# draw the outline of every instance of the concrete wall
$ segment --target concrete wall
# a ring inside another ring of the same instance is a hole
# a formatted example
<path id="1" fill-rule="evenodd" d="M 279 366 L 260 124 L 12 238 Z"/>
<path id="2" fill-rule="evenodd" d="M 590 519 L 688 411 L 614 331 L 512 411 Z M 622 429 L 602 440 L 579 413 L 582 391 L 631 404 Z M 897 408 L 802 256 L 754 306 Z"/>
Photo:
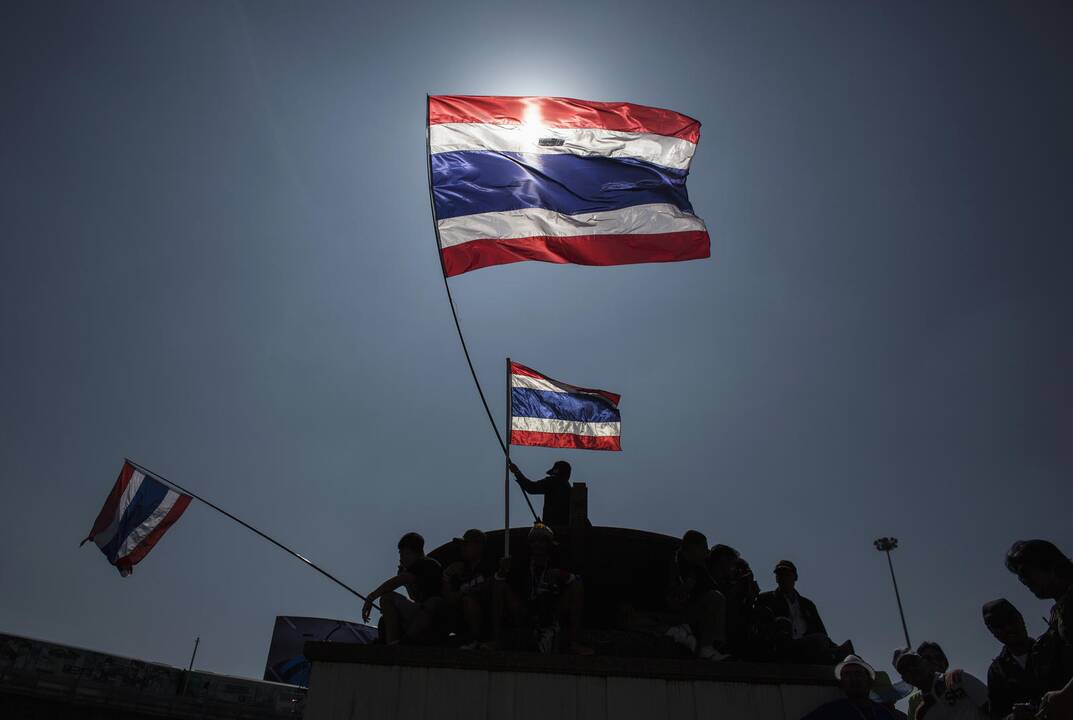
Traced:
<path id="1" fill-rule="evenodd" d="M 424 667 L 410 663 L 400 665 L 314 660 L 305 714 L 306 720 L 475 720 L 479 719 L 558 720 L 588 719 L 597 720 L 689 720 L 695 718 L 727 720 L 797 720 L 819 705 L 841 695 L 830 683 L 761 682 L 692 678 L 623 676 L 585 672 L 584 667 L 568 673 L 496 668 L 492 658 L 487 668 Z"/>

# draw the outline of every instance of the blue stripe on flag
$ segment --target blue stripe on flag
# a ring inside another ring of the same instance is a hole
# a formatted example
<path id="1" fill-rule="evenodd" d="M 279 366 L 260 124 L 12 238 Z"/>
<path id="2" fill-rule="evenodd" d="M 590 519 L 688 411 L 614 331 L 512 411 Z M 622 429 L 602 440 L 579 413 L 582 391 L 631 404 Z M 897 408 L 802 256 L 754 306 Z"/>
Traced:
<path id="1" fill-rule="evenodd" d="M 570 154 L 529 154 L 480 151 L 435 153 L 431 157 L 436 215 L 440 219 L 490 212 L 498 212 L 531 208 L 541 208 L 568 215 L 590 212 L 615 210 L 644 204 L 667 203 L 689 213 L 693 212 L 686 189 L 687 171 L 666 168 L 631 158 L 582 157 Z"/>
<path id="2" fill-rule="evenodd" d="M 125 510 L 121 519 L 115 535 L 102 551 L 114 565 L 118 551 L 128 536 L 137 528 L 142 525 L 163 501 L 167 494 L 168 490 L 167 486 L 147 476 L 143 480 L 131 502 Z"/>
<path id="3" fill-rule="evenodd" d="M 514 387 L 512 391 L 512 415 L 516 417 L 527 417 L 588 422 L 620 422 L 620 412 L 602 397 L 584 394 L 565 393 Z"/>

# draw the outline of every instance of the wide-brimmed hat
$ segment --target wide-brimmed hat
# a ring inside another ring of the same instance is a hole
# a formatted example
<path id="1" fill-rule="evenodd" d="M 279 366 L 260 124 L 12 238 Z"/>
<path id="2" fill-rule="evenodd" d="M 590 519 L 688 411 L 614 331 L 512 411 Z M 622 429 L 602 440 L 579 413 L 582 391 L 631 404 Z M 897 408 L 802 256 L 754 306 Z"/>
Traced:
<path id="1" fill-rule="evenodd" d="M 849 654 L 842 662 L 835 666 L 834 673 L 836 679 L 841 679 L 841 675 L 844 668 L 850 665 L 856 665 L 865 669 L 873 680 L 876 678 L 876 671 L 865 661 L 857 655 Z"/>

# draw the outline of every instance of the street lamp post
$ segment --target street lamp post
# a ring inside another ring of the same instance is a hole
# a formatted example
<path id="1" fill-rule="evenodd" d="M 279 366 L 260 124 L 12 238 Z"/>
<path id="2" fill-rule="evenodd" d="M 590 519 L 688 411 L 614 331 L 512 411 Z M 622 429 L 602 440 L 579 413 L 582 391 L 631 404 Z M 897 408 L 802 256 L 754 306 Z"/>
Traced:
<path id="1" fill-rule="evenodd" d="M 884 537 L 873 541 L 876 549 L 886 553 L 902 625 L 905 637 L 906 647 L 911 649 L 911 643 L 904 614 L 904 612 L 893 568 L 890 552 L 898 547 L 898 542 L 897 538 L 889 537 Z"/>

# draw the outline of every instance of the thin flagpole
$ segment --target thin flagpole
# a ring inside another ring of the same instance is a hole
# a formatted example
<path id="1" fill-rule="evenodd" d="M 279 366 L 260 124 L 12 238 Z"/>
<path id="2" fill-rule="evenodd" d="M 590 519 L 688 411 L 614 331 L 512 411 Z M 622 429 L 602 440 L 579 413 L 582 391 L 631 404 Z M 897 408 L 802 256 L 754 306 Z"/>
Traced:
<path id="1" fill-rule="evenodd" d="M 507 441 L 501 436 L 474 368 L 461 327 L 446 271 L 437 219 L 433 189 L 430 132 L 430 96 L 426 93 L 426 145 L 427 175 L 431 213 L 437 246 L 437 253 L 440 263 L 446 294 L 459 340 L 472 378 L 489 421 L 495 433 L 502 452 L 506 456 L 509 473 L 509 436 L 510 432 L 509 407 L 506 434 Z M 534 509 L 527 493 L 522 493 L 536 522 L 540 520 Z M 510 398 L 509 371 L 509 360 L 508 363 L 508 403 Z"/>
<path id="2" fill-rule="evenodd" d="M 506 421 L 504 430 L 506 441 L 504 480 L 504 557 L 509 557 L 510 539 L 509 504 L 510 468 L 510 443 L 512 419 L 511 367 L 511 362 L 509 356 L 506 360 Z"/>
<path id="3" fill-rule="evenodd" d="M 367 597 L 347 585 L 337 578 L 321 568 L 310 560 L 227 511 L 176 483 L 171 481 L 129 458 L 125 458 L 125 461 L 146 474 L 172 487 L 181 492 L 190 496 L 238 523 L 306 564 L 329 579 L 361 599 L 367 601 Z M 374 602 L 374 607 L 380 608 Z"/>
<path id="4" fill-rule="evenodd" d="M 491 412 L 474 368 L 462 331 L 447 276 L 445 263 L 443 259 L 442 246 L 438 226 L 433 189 L 431 157 L 430 128 L 430 96 L 426 94 L 426 142 L 427 176 L 431 211 L 437 246 L 437 254 L 439 258 L 447 297 L 458 336 L 473 380 L 490 423 L 496 435 L 497 439 L 504 454 L 508 454 L 507 446 L 500 435 L 498 427 Z"/>

